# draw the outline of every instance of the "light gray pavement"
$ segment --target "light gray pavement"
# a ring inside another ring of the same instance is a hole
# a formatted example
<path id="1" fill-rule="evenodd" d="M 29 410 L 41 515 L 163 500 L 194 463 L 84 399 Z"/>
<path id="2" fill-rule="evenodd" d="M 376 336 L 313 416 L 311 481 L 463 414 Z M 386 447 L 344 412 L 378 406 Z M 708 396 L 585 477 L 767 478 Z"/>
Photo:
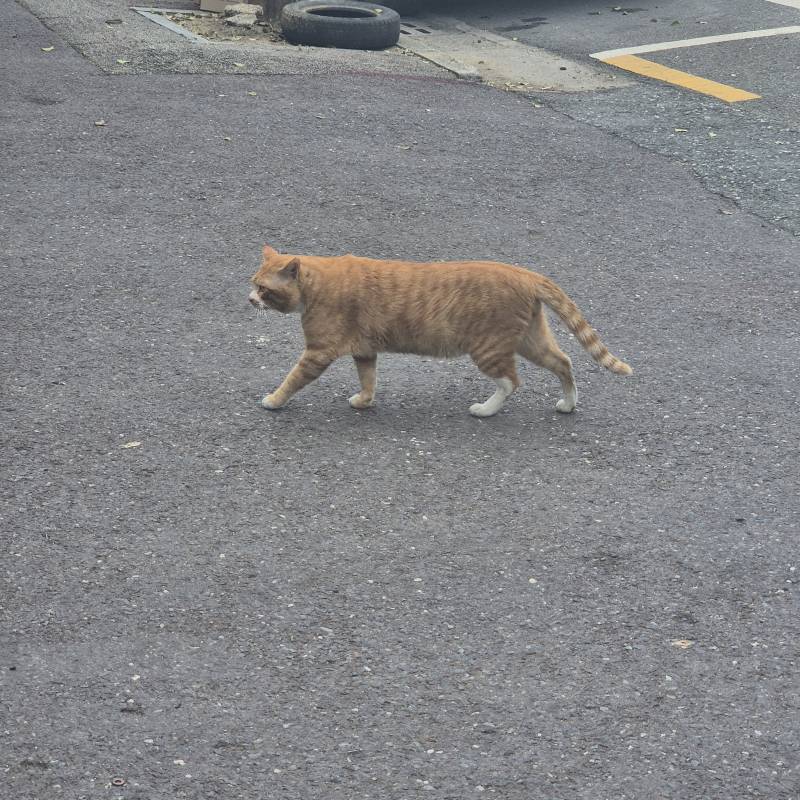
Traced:
<path id="1" fill-rule="evenodd" d="M 708 190 L 689 166 L 577 118 L 598 113 L 601 97 L 558 98 L 537 109 L 528 97 L 426 76 L 359 74 L 279 75 L 107 74 L 14 2 L 0 5 L 2 304 L 0 308 L 3 581 L 0 614 L 0 796 L 19 798 L 432 798 L 796 798 L 798 794 L 797 449 L 798 241 L 762 213 Z M 492 257 L 539 268 L 561 282 L 635 374 L 624 380 L 601 371 L 561 332 L 576 367 L 582 404 L 566 419 L 552 411 L 558 390 L 551 376 L 523 367 L 523 388 L 496 419 L 478 422 L 465 409 L 491 389 L 470 364 L 391 356 L 380 360 L 379 408 L 360 414 L 346 406 L 356 380 L 351 364 L 339 363 L 277 415 L 257 403 L 281 378 L 301 347 L 297 319 L 255 318 L 245 299 L 263 241 L 289 251 L 431 258 Z"/>

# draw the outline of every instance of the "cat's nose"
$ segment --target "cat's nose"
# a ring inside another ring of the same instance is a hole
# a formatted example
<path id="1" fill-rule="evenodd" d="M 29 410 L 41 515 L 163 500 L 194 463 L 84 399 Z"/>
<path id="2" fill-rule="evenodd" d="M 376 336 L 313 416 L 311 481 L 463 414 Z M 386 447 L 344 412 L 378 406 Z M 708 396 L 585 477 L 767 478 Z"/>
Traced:
<path id="1" fill-rule="evenodd" d="M 261 303 L 260 299 L 256 290 L 252 290 L 248 297 L 249 302 L 256 307 L 260 307 Z"/>

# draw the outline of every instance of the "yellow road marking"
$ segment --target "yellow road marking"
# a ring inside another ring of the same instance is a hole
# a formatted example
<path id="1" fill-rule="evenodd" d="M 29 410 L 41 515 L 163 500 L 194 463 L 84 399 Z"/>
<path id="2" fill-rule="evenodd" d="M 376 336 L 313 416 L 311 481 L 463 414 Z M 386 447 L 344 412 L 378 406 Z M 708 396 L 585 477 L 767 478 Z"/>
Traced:
<path id="1" fill-rule="evenodd" d="M 729 103 L 758 99 L 760 95 L 702 78 L 677 70 L 631 55 L 621 55 L 599 59 L 604 62 L 622 69 L 718 98 Z"/>

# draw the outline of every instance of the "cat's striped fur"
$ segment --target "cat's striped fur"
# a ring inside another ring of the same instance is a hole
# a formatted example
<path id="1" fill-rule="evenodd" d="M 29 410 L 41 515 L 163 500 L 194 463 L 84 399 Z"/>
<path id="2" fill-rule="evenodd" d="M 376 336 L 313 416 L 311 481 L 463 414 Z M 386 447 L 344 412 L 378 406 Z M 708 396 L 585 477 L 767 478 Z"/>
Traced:
<path id="1" fill-rule="evenodd" d="M 497 390 L 487 401 L 469 408 L 475 416 L 493 416 L 519 384 L 515 362 L 516 353 L 559 376 L 565 396 L 555 406 L 562 412 L 572 412 L 578 399 L 570 359 L 560 350 L 550 331 L 542 303 L 552 308 L 595 360 L 615 374 L 630 375 L 631 368 L 610 353 L 573 302 L 553 281 L 535 272 L 496 262 L 435 262 L 381 261 L 353 256 L 330 257 L 282 255 L 265 246 L 262 265 L 252 279 L 251 302 L 258 307 L 300 313 L 306 341 L 305 352 L 279 388 L 261 401 L 266 408 L 278 409 L 295 393 L 317 377 L 336 359 L 347 354 L 354 358 L 362 389 L 349 400 L 355 408 L 369 407 L 374 400 L 377 353 L 384 352 L 405 352 L 445 357 L 469 354 L 480 370 L 496 380 Z"/>

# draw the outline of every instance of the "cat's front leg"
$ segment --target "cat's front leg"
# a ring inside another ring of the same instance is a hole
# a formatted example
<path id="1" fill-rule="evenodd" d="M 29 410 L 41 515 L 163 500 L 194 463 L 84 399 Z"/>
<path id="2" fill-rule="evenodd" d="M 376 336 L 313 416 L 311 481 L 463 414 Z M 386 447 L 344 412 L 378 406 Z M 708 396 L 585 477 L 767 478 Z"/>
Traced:
<path id="1" fill-rule="evenodd" d="M 364 409 L 373 405 L 376 382 L 376 366 L 377 358 L 375 355 L 371 356 L 359 356 L 353 355 L 362 389 L 359 393 L 349 398 L 349 404 L 356 409 Z"/>
<path id="2" fill-rule="evenodd" d="M 284 406 L 293 395 L 305 386 L 320 376 L 336 357 L 322 351 L 306 349 L 297 363 L 280 386 L 275 391 L 262 399 L 262 406 L 270 410 L 276 410 Z"/>

